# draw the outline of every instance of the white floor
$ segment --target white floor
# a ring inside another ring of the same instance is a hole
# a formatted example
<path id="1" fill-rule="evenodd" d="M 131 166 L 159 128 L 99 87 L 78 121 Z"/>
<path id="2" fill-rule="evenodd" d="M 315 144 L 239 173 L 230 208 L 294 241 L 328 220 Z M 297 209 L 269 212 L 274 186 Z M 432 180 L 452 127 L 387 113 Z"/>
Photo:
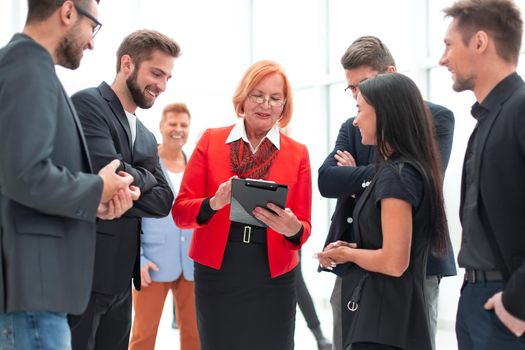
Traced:
<path id="1" fill-rule="evenodd" d="M 172 304 L 168 296 L 159 328 L 155 350 L 171 350 L 180 349 L 179 340 L 179 335 L 178 331 L 171 328 L 172 315 L 171 312 Z M 295 342 L 295 350 L 317 350 L 317 348 L 314 337 L 308 329 L 299 309 L 297 311 Z M 330 305 L 327 299 L 313 298 L 316 305 L 317 312 L 321 322 L 323 330 L 326 336 L 331 339 L 331 334 L 332 318 Z M 450 324 L 439 325 L 437 340 L 437 350 L 457 350 L 457 346 L 454 333 Z"/>

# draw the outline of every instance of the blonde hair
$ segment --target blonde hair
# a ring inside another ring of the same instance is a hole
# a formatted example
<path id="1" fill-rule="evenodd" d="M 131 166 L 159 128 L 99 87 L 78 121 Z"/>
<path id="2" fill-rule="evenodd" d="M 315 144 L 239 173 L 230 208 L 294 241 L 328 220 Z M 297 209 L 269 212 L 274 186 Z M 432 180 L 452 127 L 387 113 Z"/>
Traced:
<path id="1" fill-rule="evenodd" d="M 176 113 L 184 113 L 188 115 L 188 119 L 191 119 L 191 115 L 190 112 L 185 103 L 171 103 L 166 106 L 163 110 L 162 115 L 160 122 L 160 127 L 166 121 L 167 115 L 167 114 L 171 112 Z"/>

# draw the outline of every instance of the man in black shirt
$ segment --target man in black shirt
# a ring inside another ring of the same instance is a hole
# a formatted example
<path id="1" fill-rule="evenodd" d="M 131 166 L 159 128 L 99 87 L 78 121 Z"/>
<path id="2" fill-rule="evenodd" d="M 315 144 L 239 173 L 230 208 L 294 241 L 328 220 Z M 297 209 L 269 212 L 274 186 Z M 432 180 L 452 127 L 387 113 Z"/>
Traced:
<path id="1" fill-rule="evenodd" d="M 525 103 L 525 82 L 515 73 L 521 44 L 523 23 L 519 9 L 511 0 L 468 0 L 457 2 L 444 11 L 447 16 L 453 18 L 445 36 L 445 51 L 440 61 L 452 74 L 454 91 L 472 90 L 477 101 L 472 108 L 472 114 L 477 123 L 468 143 L 464 162 L 461 195 L 460 215 L 463 236 L 458 259 L 459 265 L 467 270 L 458 307 L 456 330 L 459 349 L 523 349 L 525 345 L 525 253 Z"/>

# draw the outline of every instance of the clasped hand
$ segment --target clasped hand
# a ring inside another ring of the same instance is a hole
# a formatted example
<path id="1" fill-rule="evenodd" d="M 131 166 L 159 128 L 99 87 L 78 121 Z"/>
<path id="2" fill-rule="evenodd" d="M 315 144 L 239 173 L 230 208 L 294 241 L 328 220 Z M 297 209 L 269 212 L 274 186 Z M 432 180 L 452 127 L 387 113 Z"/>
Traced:
<path id="1" fill-rule="evenodd" d="M 106 220 L 111 220 L 119 217 L 122 215 L 133 206 L 133 201 L 139 199 L 141 193 L 138 187 L 131 185 L 135 179 L 129 174 L 122 171 L 117 172 L 117 170 L 120 165 L 120 161 L 115 159 L 100 170 L 98 174 L 102 179 L 103 183 L 102 193 L 100 203 L 97 209 L 97 217 Z"/>
<path id="2" fill-rule="evenodd" d="M 139 199 L 140 195 L 140 189 L 137 187 L 132 185 L 125 189 L 121 189 L 116 193 L 112 199 L 105 203 L 100 203 L 97 209 L 97 217 L 104 220 L 111 220 L 117 218 L 121 216 L 133 206 L 133 201 Z"/>
<path id="3" fill-rule="evenodd" d="M 350 261 L 348 254 L 349 250 L 357 248 L 357 244 L 343 241 L 337 241 L 329 244 L 324 248 L 323 252 L 319 252 L 314 254 L 314 258 L 318 258 L 320 266 L 326 269 L 331 270 L 338 264 L 345 263 Z"/>

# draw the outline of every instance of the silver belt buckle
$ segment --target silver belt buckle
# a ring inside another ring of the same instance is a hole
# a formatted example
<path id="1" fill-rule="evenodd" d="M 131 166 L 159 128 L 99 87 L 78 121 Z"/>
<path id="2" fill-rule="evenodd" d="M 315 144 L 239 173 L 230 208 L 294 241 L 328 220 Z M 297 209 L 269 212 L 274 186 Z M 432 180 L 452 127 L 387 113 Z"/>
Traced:
<path id="1" fill-rule="evenodd" d="M 244 226 L 243 241 L 243 243 L 250 243 L 251 233 L 251 226 Z"/>

